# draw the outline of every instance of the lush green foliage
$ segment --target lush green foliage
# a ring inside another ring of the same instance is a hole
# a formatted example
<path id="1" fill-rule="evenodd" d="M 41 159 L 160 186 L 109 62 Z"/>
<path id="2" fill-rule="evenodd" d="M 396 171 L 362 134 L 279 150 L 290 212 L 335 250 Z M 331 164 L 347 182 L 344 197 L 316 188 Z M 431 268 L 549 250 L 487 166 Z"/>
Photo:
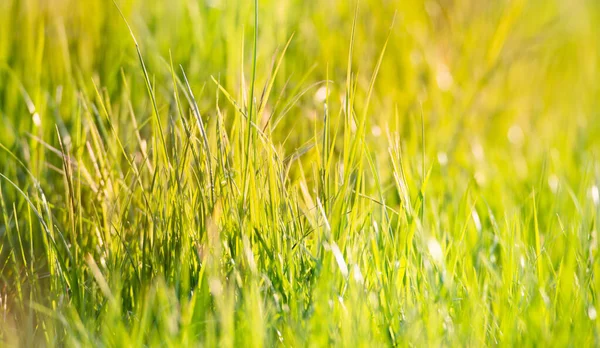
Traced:
<path id="1" fill-rule="evenodd" d="M 600 271 L 596 220 L 600 209 L 600 114 L 600 2 L 593 0 L 431 0 L 425 1 L 377 0 L 349 1 L 259 0 L 257 12 L 254 2 L 238 0 L 109 1 L 103 0 L 2 0 L 0 10 L 0 343 L 120 346 L 205 344 L 211 346 L 431 345 L 582 346 L 599 345 Z"/>

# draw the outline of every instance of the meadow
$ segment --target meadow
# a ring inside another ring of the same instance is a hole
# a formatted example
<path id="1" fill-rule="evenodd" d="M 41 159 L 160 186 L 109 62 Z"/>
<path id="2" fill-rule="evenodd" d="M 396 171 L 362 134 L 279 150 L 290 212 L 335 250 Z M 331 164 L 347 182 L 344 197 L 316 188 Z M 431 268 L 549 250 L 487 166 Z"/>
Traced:
<path id="1" fill-rule="evenodd" d="M 600 270 L 597 223 L 600 205 L 600 3 L 595 0 L 314 0 L 1 0 L 0 5 L 0 346 L 345 346 L 518 346 L 600 346 Z"/>

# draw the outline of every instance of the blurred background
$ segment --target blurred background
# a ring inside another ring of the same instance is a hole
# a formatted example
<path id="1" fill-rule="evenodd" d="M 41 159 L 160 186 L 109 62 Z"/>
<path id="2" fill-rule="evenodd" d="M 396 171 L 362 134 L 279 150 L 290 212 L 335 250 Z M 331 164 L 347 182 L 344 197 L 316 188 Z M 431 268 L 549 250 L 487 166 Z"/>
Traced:
<path id="1" fill-rule="evenodd" d="M 554 143 L 582 127 L 589 136 L 596 125 L 598 90 L 599 3 L 591 0 L 535 0 L 469 1 L 459 0 L 397 1 L 383 0 L 359 2 L 353 63 L 359 93 L 363 94 L 392 23 L 390 38 L 376 86 L 371 115 L 372 126 L 400 129 L 414 111 L 422 106 L 428 120 L 427 129 L 436 132 L 430 139 L 443 148 L 484 141 L 494 145 L 506 145 L 507 132 L 513 125 L 519 127 L 524 139 L 535 138 Z M 68 124 L 78 90 L 90 91 L 92 80 L 115 100 L 124 92 L 123 76 L 131 80 L 130 93 L 141 118 L 148 112 L 145 88 L 137 88 L 143 83 L 133 42 L 124 23 L 112 1 L 32 0 L 4 0 L 0 5 L 0 107 L 3 143 L 10 144 L 23 132 L 51 132 L 57 119 Z M 157 84 L 157 93 L 168 96 L 169 54 L 176 66 L 182 64 L 195 91 L 202 89 L 201 106 L 208 116 L 214 108 L 215 85 L 209 77 L 214 76 L 235 96 L 240 95 L 241 74 L 249 81 L 252 53 L 253 1 L 209 0 L 143 1 L 117 1 L 133 29 L 150 73 Z M 357 3 L 350 1 L 288 1 L 259 1 L 258 86 L 263 86 L 272 69 L 273 60 L 294 34 L 275 87 L 276 92 L 312 87 L 291 111 L 309 120 L 321 105 L 313 96 L 328 75 L 337 94 L 344 87 L 352 20 Z M 42 125 L 36 129 L 35 112 Z M 304 126 L 295 130 L 302 135 Z"/>

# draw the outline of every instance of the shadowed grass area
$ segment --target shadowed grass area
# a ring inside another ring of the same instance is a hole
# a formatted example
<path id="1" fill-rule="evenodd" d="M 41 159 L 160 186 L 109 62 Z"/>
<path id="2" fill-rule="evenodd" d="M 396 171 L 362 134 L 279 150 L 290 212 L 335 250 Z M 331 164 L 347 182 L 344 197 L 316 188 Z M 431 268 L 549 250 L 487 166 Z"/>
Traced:
<path id="1" fill-rule="evenodd" d="M 0 344 L 32 346 L 327 346 L 594 346 L 600 344 L 598 235 L 596 219 L 600 211 L 600 83 L 600 4 L 593 0 L 453 0 L 403 1 L 196 0 L 148 1 L 0 0 Z"/>

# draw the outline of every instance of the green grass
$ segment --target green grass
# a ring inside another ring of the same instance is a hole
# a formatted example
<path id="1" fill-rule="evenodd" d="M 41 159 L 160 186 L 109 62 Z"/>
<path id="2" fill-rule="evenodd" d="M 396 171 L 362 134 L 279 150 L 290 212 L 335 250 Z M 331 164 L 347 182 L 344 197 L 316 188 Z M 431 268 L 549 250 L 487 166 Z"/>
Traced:
<path id="1" fill-rule="evenodd" d="M 167 1 L 45 0 L 0 0 L 0 345 L 137 346 L 497 346 L 596 346 L 600 344 L 600 271 L 597 224 L 600 208 L 600 4 L 594 0 L 419 1 L 183 0 Z"/>

